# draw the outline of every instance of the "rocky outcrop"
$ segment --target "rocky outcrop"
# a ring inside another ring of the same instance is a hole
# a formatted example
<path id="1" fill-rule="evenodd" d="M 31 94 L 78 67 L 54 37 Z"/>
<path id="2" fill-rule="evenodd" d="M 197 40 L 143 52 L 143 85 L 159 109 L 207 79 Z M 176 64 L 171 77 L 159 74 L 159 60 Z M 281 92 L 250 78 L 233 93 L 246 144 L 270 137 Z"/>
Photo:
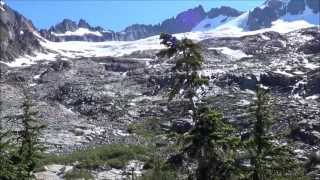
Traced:
<path id="1" fill-rule="evenodd" d="M 274 87 L 272 86 L 277 86 L 283 89 L 284 90 L 288 90 L 288 87 L 290 90 L 292 85 L 293 86 L 297 81 L 298 83 L 299 77 L 295 76 L 292 76 L 275 72 L 267 72 L 269 73 L 261 74 L 260 78 L 261 78 L 260 82 L 264 85 Z"/>
<path id="2" fill-rule="evenodd" d="M 262 7 L 258 7 L 253 9 L 253 11 L 249 12 L 246 29 L 251 30 L 255 30 L 270 27 L 272 24 L 272 22 L 278 19 L 287 14 L 288 15 L 296 15 L 301 14 L 308 8 L 312 9 L 313 13 L 317 13 L 319 12 L 320 2 L 316 0 L 290 0 L 286 1 L 280 0 L 267 0 Z M 319 18 L 315 14 L 315 18 Z"/>
<path id="3" fill-rule="evenodd" d="M 316 94 L 320 94 L 320 69 L 319 69 L 313 73 L 309 75 L 307 86 L 307 93 L 310 95 Z"/>
<path id="4" fill-rule="evenodd" d="M 15 11 L 5 4 L 1 4 L 0 17 L 0 57 L 1 61 L 11 61 L 21 55 L 26 54 L 32 55 L 36 50 L 40 50 L 41 48 L 38 38 L 35 34 L 37 31 L 35 27 L 33 26 L 32 22 L 19 13 Z"/>
<path id="5" fill-rule="evenodd" d="M 60 23 L 56 24 L 56 25 L 51 27 L 47 30 L 45 29 L 41 29 L 40 32 L 41 36 L 51 41 L 57 42 L 66 41 L 92 41 L 97 42 L 109 40 L 115 40 L 115 36 L 114 32 L 108 30 L 104 30 L 102 27 L 98 26 L 94 27 L 92 26 L 84 20 L 80 19 L 78 23 L 69 19 L 65 19 Z M 82 32 L 80 31 L 84 31 L 86 32 Z M 78 33 L 75 32 L 79 31 Z"/>
<path id="6" fill-rule="evenodd" d="M 247 24 L 249 30 L 255 30 L 263 28 L 270 27 L 272 22 L 276 20 L 280 17 L 286 13 L 287 12 L 283 9 L 284 3 L 284 2 L 276 0 L 272 0 L 265 3 L 267 5 L 263 8 L 258 7 L 253 10 L 253 11 L 249 13 Z"/>
<path id="7" fill-rule="evenodd" d="M 243 12 L 237 10 L 226 6 L 222 6 L 218 8 L 213 8 L 209 11 L 207 12 L 207 16 L 209 19 L 214 18 L 220 15 L 223 15 L 229 17 L 235 17 L 240 16 Z"/>

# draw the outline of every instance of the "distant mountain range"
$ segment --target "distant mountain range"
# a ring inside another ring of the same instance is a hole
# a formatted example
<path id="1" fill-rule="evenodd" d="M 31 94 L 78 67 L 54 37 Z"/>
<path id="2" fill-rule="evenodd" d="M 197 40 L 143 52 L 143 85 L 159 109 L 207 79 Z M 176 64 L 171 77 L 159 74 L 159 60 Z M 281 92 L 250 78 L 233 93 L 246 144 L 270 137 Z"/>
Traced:
<path id="1" fill-rule="evenodd" d="M 69 19 L 65 19 L 60 23 L 46 30 L 41 30 L 40 32 L 42 36 L 51 41 L 72 41 L 76 40 L 81 41 L 99 41 L 114 40 L 127 41 L 140 39 L 159 34 L 161 32 L 165 32 L 173 34 L 194 31 L 205 31 L 228 26 L 235 26 L 246 31 L 256 30 L 270 27 L 275 20 L 282 19 L 287 21 L 304 20 L 312 24 L 319 24 L 319 9 L 320 7 L 319 0 L 267 0 L 263 5 L 247 12 L 242 12 L 232 8 L 223 6 L 219 8 L 213 8 L 206 13 L 204 9 L 200 4 L 199 6 L 180 13 L 175 17 L 169 18 L 158 24 L 153 25 L 135 24 L 128 27 L 120 32 L 116 32 L 109 30 L 105 30 L 101 27 L 91 27 L 85 20 L 81 20 L 77 23 Z"/>
<path id="2" fill-rule="evenodd" d="M 201 5 L 192 9 L 187 10 L 180 13 L 175 17 L 167 19 L 160 23 L 153 25 L 135 24 L 128 27 L 119 33 L 111 30 L 107 30 L 99 26 L 94 27 L 82 19 L 78 22 L 67 19 L 47 29 L 43 29 L 39 31 L 34 26 L 32 22 L 19 13 L 9 7 L 1 0 L 0 1 L 0 32 L 1 36 L 0 43 L 0 58 L 6 60 L 12 60 L 20 54 L 27 53 L 32 55 L 32 50 L 41 49 L 38 39 L 44 38 L 50 41 L 60 42 L 63 41 L 90 41 L 94 42 L 109 41 L 128 41 L 135 40 L 157 35 L 161 32 L 171 33 L 171 34 L 195 31 L 211 31 L 220 30 L 225 31 L 226 29 L 235 28 L 242 31 L 251 31 L 271 27 L 272 23 L 278 20 L 290 21 L 303 20 L 309 23 L 319 25 L 320 7 L 320 0 L 268 0 L 260 6 L 246 12 L 242 12 L 232 8 L 223 6 L 219 8 L 214 8 L 207 12 L 204 9 Z"/>
<path id="3" fill-rule="evenodd" d="M 180 13 L 175 17 L 167 19 L 160 23 L 155 25 L 134 24 L 126 28 L 120 32 L 116 32 L 109 30 L 105 30 L 100 27 L 93 27 L 89 25 L 86 21 L 81 19 L 78 23 L 68 19 L 64 19 L 61 23 L 56 24 L 47 30 L 40 30 L 41 35 L 47 39 L 54 41 L 70 41 L 75 40 L 94 41 L 117 40 L 125 41 L 141 39 L 147 37 L 159 34 L 160 32 L 175 33 L 179 33 L 192 31 L 199 23 L 206 19 L 213 19 L 217 17 L 222 15 L 227 18 L 236 17 L 243 13 L 233 8 L 227 7 L 214 8 L 207 12 L 206 13 L 202 6 L 199 6 Z M 88 31 L 83 30 L 87 29 Z"/>

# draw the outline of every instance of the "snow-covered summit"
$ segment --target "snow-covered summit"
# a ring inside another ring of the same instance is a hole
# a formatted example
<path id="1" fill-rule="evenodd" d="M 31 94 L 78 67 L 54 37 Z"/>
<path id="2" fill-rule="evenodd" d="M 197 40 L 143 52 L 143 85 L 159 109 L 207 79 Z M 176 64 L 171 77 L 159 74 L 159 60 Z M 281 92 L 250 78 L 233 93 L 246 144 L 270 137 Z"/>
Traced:
<path id="1" fill-rule="evenodd" d="M 315 26 L 319 26 L 320 22 L 320 1 L 316 0 L 266 0 L 262 5 L 244 13 L 237 17 L 233 18 L 229 18 L 221 16 L 209 20 L 207 19 L 202 23 L 201 23 L 194 29 L 197 30 L 224 31 L 232 31 L 236 32 L 247 31 L 247 32 L 252 31 L 269 28 L 280 22 L 283 24 L 292 24 L 290 22 L 298 21 L 301 25 L 301 21 L 305 21 L 304 25 L 305 24 L 309 24 Z M 208 24 L 205 26 L 202 24 Z"/>
<path id="2" fill-rule="evenodd" d="M 86 28 L 78 28 L 77 30 L 73 31 L 67 31 L 64 33 L 58 33 L 52 32 L 50 33 L 56 36 L 82 36 L 91 34 L 92 35 L 98 36 L 102 36 L 101 32 L 97 31 L 93 31 Z"/>

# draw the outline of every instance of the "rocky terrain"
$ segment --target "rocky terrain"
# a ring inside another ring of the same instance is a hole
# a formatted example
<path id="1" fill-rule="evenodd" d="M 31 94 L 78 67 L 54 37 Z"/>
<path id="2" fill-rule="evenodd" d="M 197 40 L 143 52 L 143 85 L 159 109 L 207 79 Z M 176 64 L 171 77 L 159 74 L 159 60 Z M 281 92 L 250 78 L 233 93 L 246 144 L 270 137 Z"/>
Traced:
<path id="1" fill-rule="evenodd" d="M 159 119 L 161 128 L 183 133 L 192 127 L 188 112 L 183 111 L 183 101 L 175 100 L 168 104 L 165 93 L 170 80 L 170 69 L 172 65 L 170 59 L 161 59 L 155 56 L 161 47 L 157 37 L 131 42 L 114 42 L 86 44 L 67 43 L 58 41 L 101 41 L 115 38 L 117 33 L 106 31 L 99 27 L 92 27 L 82 19 L 78 24 L 68 19 L 48 30 L 37 32 L 31 22 L 5 5 L 1 5 L 0 30 L 5 36 L 1 35 L 0 90 L 1 95 L 0 114 L 1 119 L 22 113 L 21 106 L 23 99 L 23 87 L 27 87 L 31 94 L 41 122 L 47 126 L 41 136 L 41 141 L 46 145 L 48 153 L 63 154 L 104 144 L 142 144 L 142 140 L 138 135 L 130 131 L 130 126 L 149 119 Z M 280 143 L 290 143 L 295 149 L 296 157 L 307 163 L 312 153 L 320 152 L 320 28 L 317 26 L 284 33 L 269 31 L 263 31 L 240 36 L 215 36 L 203 33 L 204 38 L 196 39 L 201 45 L 205 63 L 201 73 L 211 78 L 205 94 L 202 95 L 206 103 L 222 111 L 225 119 L 233 123 L 245 134 L 250 116 L 248 110 L 255 94 L 254 89 L 258 83 L 270 89 L 273 101 L 275 126 L 271 129 L 275 132 L 289 132 Z M 213 9 L 206 14 L 201 7 L 197 7 L 159 25 L 145 27 L 139 24 L 128 28 L 123 40 L 137 39 L 157 34 L 165 28 L 172 33 L 189 31 L 206 16 L 215 17 L 226 11 L 231 16 L 238 16 L 240 12 L 227 8 Z M 248 17 L 260 17 L 259 13 L 269 12 L 268 7 L 283 7 L 283 3 L 287 3 L 287 11 L 298 13 L 308 6 L 315 12 L 320 12 L 314 5 L 319 1 L 306 0 L 304 4 L 294 0 L 288 1 L 270 0 L 266 6 L 257 8 L 250 12 Z M 92 172 L 97 179 L 113 179 L 117 176 L 123 178 L 122 173 L 133 167 L 136 174 L 141 174 L 143 163 L 134 159 L 121 169 L 98 169 Z M 75 165 L 66 166 L 60 165 L 48 165 L 43 172 L 37 174 L 39 179 L 45 177 L 60 178 Z M 54 36 L 54 33 L 76 32 L 82 28 L 101 35 L 89 34 L 82 36 Z M 320 177 L 319 161 L 318 164 L 308 167 L 309 175 L 316 179 Z M 198 14 L 193 22 L 177 29 L 173 28 L 190 15 Z M 250 29 L 259 29 L 260 25 L 266 26 L 275 19 L 257 21 L 249 25 Z M 50 42 L 41 37 L 39 33 L 44 37 L 57 43 Z M 97 52 L 90 48 L 102 49 Z M 41 57 L 31 55 L 41 53 Z M 76 48 L 84 45 L 83 49 Z M 296 2 L 300 5 L 291 5 Z M 142 27 L 142 31 L 136 30 Z"/>
<path id="2" fill-rule="evenodd" d="M 183 128 L 188 127 L 188 113 L 177 111 L 180 102 L 175 102 L 168 108 L 164 93 L 164 89 L 170 80 L 168 71 L 171 66 L 169 61 L 156 58 L 153 51 L 140 51 L 124 57 L 102 57 L 80 58 L 51 61 L 39 61 L 31 66 L 19 67 L 10 67 L 1 63 L 1 116 L 9 116 L 13 113 L 18 113 L 22 100 L 22 93 L 21 84 L 27 85 L 32 93 L 37 109 L 40 113 L 40 117 L 47 128 L 43 133 L 42 140 L 47 144 L 49 152 L 64 153 L 100 144 L 117 143 L 139 143 L 139 138 L 127 131 L 129 125 L 147 118 L 160 118 L 163 123 L 179 132 Z M 237 124 L 244 130 L 248 124 L 248 107 L 254 96 L 253 90 L 256 84 L 260 83 L 270 88 L 274 99 L 274 108 L 277 112 L 274 131 L 292 130 L 289 139 L 294 141 L 297 154 L 302 160 L 306 160 L 309 153 L 319 150 L 320 134 L 319 124 L 320 110 L 319 98 L 320 92 L 320 50 L 317 45 L 320 40 L 320 33 L 318 28 L 309 28 L 285 34 L 274 32 L 232 38 L 228 37 L 208 39 L 201 41 L 205 63 L 202 73 L 211 77 L 210 84 L 206 95 L 208 103 L 224 112 L 226 119 Z M 176 121 L 183 125 L 171 124 Z"/>

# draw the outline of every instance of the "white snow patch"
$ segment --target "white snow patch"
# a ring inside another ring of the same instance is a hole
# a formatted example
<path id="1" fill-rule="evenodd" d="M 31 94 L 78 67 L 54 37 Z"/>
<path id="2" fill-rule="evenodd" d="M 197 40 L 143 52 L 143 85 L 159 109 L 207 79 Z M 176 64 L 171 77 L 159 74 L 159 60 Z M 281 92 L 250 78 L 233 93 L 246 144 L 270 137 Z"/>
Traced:
<path id="1" fill-rule="evenodd" d="M 309 61 L 308 59 L 304 57 L 303 60 L 304 67 L 312 70 L 316 69 L 320 66 L 314 64 L 310 62 Z"/>
<path id="2" fill-rule="evenodd" d="M 212 49 L 219 50 L 224 54 L 228 55 L 236 59 L 240 59 L 246 57 L 252 57 L 251 55 L 247 55 L 247 54 L 240 50 L 234 50 L 227 47 L 219 47 L 215 48 L 207 48 L 211 50 Z"/>
<path id="3" fill-rule="evenodd" d="M 2 63 L 8 65 L 10 67 L 24 67 L 32 65 L 37 63 L 37 61 L 45 60 L 49 60 L 51 61 L 56 59 L 57 54 L 51 53 L 46 54 L 44 53 L 37 52 L 35 55 L 35 56 L 26 55 L 15 59 L 14 61 L 10 62 L 4 62 L 0 61 L 0 63 Z"/>
<path id="4" fill-rule="evenodd" d="M 112 131 L 114 132 L 113 133 L 114 135 L 123 136 L 130 136 L 130 134 L 128 133 L 123 132 L 122 130 L 116 129 Z"/>
<path id="5" fill-rule="evenodd" d="M 200 22 L 197 26 L 192 29 L 192 31 L 204 31 L 216 28 L 217 27 L 228 22 L 233 19 L 235 18 L 227 16 L 221 15 L 218 16 L 213 18 L 206 18 Z"/>
<path id="6" fill-rule="evenodd" d="M 86 28 L 79 28 L 75 31 L 68 31 L 64 33 L 57 33 L 51 32 L 52 35 L 59 36 L 83 36 L 89 34 L 91 34 L 97 36 L 102 36 L 102 34 L 98 31 L 92 31 Z"/>
<path id="7" fill-rule="evenodd" d="M 250 101 L 243 99 L 236 103 L 238 106 L 245 106 L 250 105 Z"/>
<path id="8" fill-rule="evenodd" d="M 275 71 L 273 72 L 279 74 L 280 74 L 290 77 L 294 77 L 294 75 L 286 72 L 284 71 L 282 71 L 278 69 Z"/>
<path id="9" fill-rule="evenodd" d="M 306 68 L 313 70 L 318 68 L 319 66 L 312 63 L 307 63 L 303 66 Z"/>
<path id="10" fill-rule="evenodd" d="M 36 75 L 33 77 L 35 80 L 40 79 L 40 75 L 41 77 L 40 73 L 39 75 Z"/>
<path id="11" fill-rule="evenodd" d="M 319 93 L 318 95 L 314 95 L 306 97 L 307 100 L 315 100 L 320 98 L 320 97 Z"/>
<path id="12" fill-rule="evenodd" d="M 236 18 L 235 18 L 230 21 L 229 22 L 217 27 L 214 31 L 223 31 L 228 34 L 230 34 L 230 35 L 236 32 L 242 32 L 244 31 L 246 27 L 246 23 L 248 20 L 249 12 L 246 12 Z"/>
<path id="13" fill-rule="evenodd" d="M 306 74 L 304 72 L 297 70 L 293 72 L 293 74 L 300 75 Z"/>
<path id="14" fill-rule="evenodd" d="M 225 71 L 221 69 L 204 69 L 198 72 L 200 76 L 205 76 L 209 77 L 215 74 L 221 74 L 225 73 Z"/>
<path id="15" fill-rule="evenodd" d="M 160 45 L 160 41 L 158 36 L 148 38 L 144 39 L 135 41 L 116 41 L 94 42 L 73 41 L 65 42 L 52 42 L 48 41 L 44 42 L 41 42 L 41 45 L 56 52 L 61 55 L 67 57 L 72 58 L 77 57 L 95 57 L 112 56 L 117 57 L 132 53 L 136 51 L 139 51 L 155 49 L 161 49 L 166 47 Z"/>

